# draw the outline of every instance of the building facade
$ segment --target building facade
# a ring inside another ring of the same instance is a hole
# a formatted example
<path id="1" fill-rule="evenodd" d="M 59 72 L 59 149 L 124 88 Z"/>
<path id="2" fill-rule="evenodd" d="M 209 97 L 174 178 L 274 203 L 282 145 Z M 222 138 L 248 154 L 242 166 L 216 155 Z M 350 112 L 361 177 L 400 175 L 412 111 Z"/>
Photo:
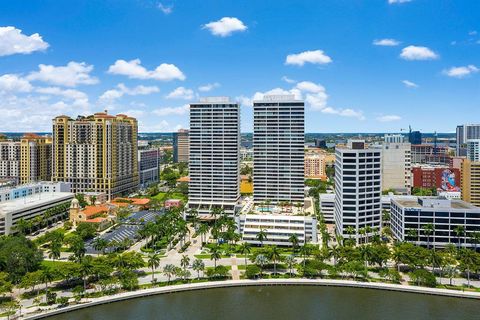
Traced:
<path id="1" fill-rule="evenodd" d="M 409 136 L 409 140 L 408 138 L 410 144 L 415 145 L 422 144 L 422 133 L 419 131 L 410 131 Z"/>
<path id="2" fill-rule="evenodd" d="M 461 172 L 459 169 L 446 166 L 435 166 L 424 165 L 420 166 L 416 166 L 412 168 L 413 182 L 413 188 L 434 188 L 438 190 L 449 192 L 459 192 L 461 188 Z"/>
<path id="3" fill-rule="evenodd" d="M 71 183 L 72 192 L 105 192 L 109 199 L 120 195 L 127 194 L 137 189 L 139 184 L 138 167 L 137 139 L 138 129 L 136 119 L 120 114 L 115 116 L 102 112 L 86 117 L 79 117 L 75 120 L 65 116 L 56 117 L 53 121 L 53 146 L 52 181 L 62 181 Z"/>
<path id="4" fill-rule="evenodd" d="M 253 178 L 255 203 L 270 201 L 274 203 L 284 202 L 299 203 L 304 203 L 304 102 L 297 100 L 291 95 L 285 96 L 264 96 L 263 100 L 253 102 L 254 114 L 254 128 L 253 139 L 254 159 Z"/>
<path id="5" fill-rule="evenodd" d="M 412 200 L 404 200 L 392 199 L 391 208 L 391 229 L 394 237 L 400 241 L 406 241 L 425 246 L 444 247 L 450 243 L 464 247 L 473 247 L 475 246 L 472 236 L 474 232 L 480 232 L 480 208 L 474 206 L 466 202 L 459 200 L 448 200 L 444 198 L 428 197 Z M 428 224 L 434 229 L 426 233 Z"/>
<path id="6" fill-rule="evenodd" d="M 319 204 L 321 213 L 325 222 L 328 223 L 335 223 L 335 194 L 333 193 L 327 193 L 323 194 L 319 194 Z"/>
<path id="7" fill-rule="evenodd" d="M 404 137 L 401 135 L 385 135 L 385 140 L 382 146 L 382 186 L 383 190 L 394 190 L 403 194 L 409 194 L 411 189 L 411 144 L 404 142 Z"/>
<path id="8" fill-rule="evenodd" d="M 57 208 L 48 218 L 50 220 L 67 217 L 70 201 L 74 198 L 74 194 L 70 192 L 70 184 L 66 183 L 38 182 L 38 183 L 23 185 L 11 188 L 5 188 L 0 190 L 0 235 L 7 235 L 17 232 L 16 227 L 19 220 L 30 220 L 38 216 L 45 214 L 46 210 Z"/>
<path id="9" fill-rule="evenodd" d="M 20 161 L 21 147 L 20 142 L 8 141 L 0 141 L 0 178 L 3 179 L 13 180 L 15 183 L 19 183 L 20 179 Z"/>
<path id="10" fill-rule="evenodd" d="M 20 167 L 20 183 L 23 184 L 39 181 L 50 181 L 52 174 L 52 137 L 44 137 L 34 134 L 25 134 L 21 139 L 20 144 L 21 144 Z"/>
<path id="11" fill-rule="evenodd" d="M 174 133 L 173 134 L 173 160 L 176 164 L 177 163 L 181 162 L 188 163 L 189 159 L 189 130 L 181 129 Z"/>
<path id="12" fill-rule="evenodd" d="M 305 178 L 310 179 L 317 179 L 326 180 L 327 176 L 326 175 L 326 157 L 322 154 L 313 153 L 311 154 L 305 154 L 304 167 L 305 173 L 304 171 Z"/>
<path id="13" fill-rule="evenodd" d="M 381 201 L 382 187 L 382 177 L 381 166 L 382 150 L 377 148 L 371 148 L 367 147 L 364 141 L 356 140 L 351 140 L 346 147 L 336 147 L 335 178 L 335 222 L 337 233 L 347 238 L 354 238 L 357 244 L 372 236 L 375 230 L 380 228 L 382 215 Z M 368 230 L 372 231 L 364 233 L 360 230 Z"/>
<path id="14" fill-rule="evenodd" d="M 237 226 L 237 230 L 241 235 L 243 241 L 253 244 L 258 245 L 263 243 L 256 238 L 261 230 L 266 233 L 266 239 L 262 242 L 267 245 L 288 246 L 292 245 L 290 239 L 292 235 L 296 235 L 299 241 L 299 245 L 306 243 L 318 243 L 317 232 L 317 221 L 314 217 L 304 216 L 272 215 L 247 214 L 245 215 L 240 215 L 236 217 Z"/>
<path id="15" fill-rule="evenodd" d="M 462 163 L 462 167 L 461 174 L 462 174 L 461 185 L 462 200 L 472 204 L 480 207 L 480 162 L 473 162 L 467 159 Z"/>
<path id="16" fill-rule="evenodd" d="M 467 140 L 467 159 L 474 162 L 480 162 L 480 139 L 471 139 Z"/>
<path id="17" fill-rule="evenodd" d="M 473 139 L 480 139 L 480 124 L 465 124 L 457 126 L 456 131 L 456 156 L 463 156 L 467 153 L 465 151 L 466 145 L 468 140 Z"/>
<path id="18" fill-rule="evenodd" d="M 145 188 L 159 181 L 160 159 L 160 150 L 156 148 L 152 149 L 138 150 L 138 161 L 139 183 L 141 188 Z"/>
<path id="19" fill-rule="evenodd" d="M 212 208 L 222 208 L 227 214 L 235 214 L 240 196 L 240 109 L 238 104 L 232 102 L 226 97 L 203 98 L 199 103 L 190 104 L 190 121 L 189 182 L 189 197 L 188 208 L 197 210 L 200 215 L 210 215 Z"/>

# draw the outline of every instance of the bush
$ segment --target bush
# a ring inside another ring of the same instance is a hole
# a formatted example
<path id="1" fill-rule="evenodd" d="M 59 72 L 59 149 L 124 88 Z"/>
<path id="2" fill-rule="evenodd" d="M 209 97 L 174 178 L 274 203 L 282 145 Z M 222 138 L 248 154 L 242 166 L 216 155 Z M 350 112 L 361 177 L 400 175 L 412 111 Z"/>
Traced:
<path id="1" fill-rule="evenodd" d="M 69 298 L 64 296 L 57 298 L 56 303 L 60 306 L 58 307 L 63 307 L 68 306 L 69 302 Z"/>
<path id="2" fill-rule="evenodd" d="M 249 265 L 246 267 L 245 276 L 249 279 L 253 279 L 257 278 L 261 271 L 260 267 L 259 267 L 256 265 Z"/>
<path id="3" fill-rule="evenodd" d="M 412 281 L 413 282 L 420 286 L 432 287 L 436 287 L 437 284 L 435 276 L 433 273 L 428 271 L 424 269 L 417 269 L 409 274 Z"/>

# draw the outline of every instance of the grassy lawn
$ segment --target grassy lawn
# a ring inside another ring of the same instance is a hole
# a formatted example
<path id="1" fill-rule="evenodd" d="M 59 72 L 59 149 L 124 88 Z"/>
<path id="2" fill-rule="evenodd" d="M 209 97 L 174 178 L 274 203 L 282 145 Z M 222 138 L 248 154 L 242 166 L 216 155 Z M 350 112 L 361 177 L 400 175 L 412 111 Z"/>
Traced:
<path id="1" fill-rule="evenodd" d="M 195 258 L 202 259 L 210 259 L 211 257 L 211 255 L 209 254 L 197 254 L 199 255 L 194 255 Z M 230 256 L 222 255 L 221 254 L 221 258 L 230 258 Z"/>
<path id="2" fill-rule="evenodd" d="M 187 200 L 185 196 L 181 193 L 173 192 L 172 193 L 166 192 L 161 192 L 156 195 L 151 198 L 153 198 L 159 201 L 164 201 L 170 199 L 179 199 L 185 202 Z"/>

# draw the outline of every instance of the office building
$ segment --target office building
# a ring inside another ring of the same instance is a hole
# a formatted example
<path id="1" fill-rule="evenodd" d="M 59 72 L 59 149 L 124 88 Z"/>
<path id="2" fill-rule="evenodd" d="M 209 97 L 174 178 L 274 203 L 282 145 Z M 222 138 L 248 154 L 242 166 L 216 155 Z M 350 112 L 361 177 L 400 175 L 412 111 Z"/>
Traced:
<path id="1" fill-rule="evenodd" d="M 235 213 L 240 196 L 240 152 L 240 109 L 238 104 L 232 102 L 226 97 L 203 98 L 199 103 L 190 104 L 190 124 L 189 183 L 189 197 L 188 208 L 197 210 L 200 215 L 210 215 L 212 208 L 223 208 L 226 213 L 231 214 Z"/>
<path id="2" fill-rule="evenodd" d="M 255 203 L 270 201 L 274 203 L 284 202 L 299 203 L 304 204 L 304 101 L 295 100 L 294 95 L 266 95 L 262 100 L 253 102 L 254 114 L 254 128 L 253 139 L 254 159 L 253 178 Z"/>
<path id="3" fill-rule="evenodd" d="M 79 117 L 74 120 L 67 116 L 56 117 L 53 121 L 53 164 L 52 177 L 53 181 L 62 181 L 71 183 L 72 192 L 105 192 L 109 199 L 135 191 L 139 184 L 138 168 L 137 137 L 137 119 L 120 114 L 115 116 L 107 114 L 107 112 L 100 112 L 87 117 Z"/>
<path id="4" fill-rule="evenodd" d="M 422 144 L 422 135 L 420 131 L 411 131 L 409 134 L 409 143 L 411 143 L 413 145 L 417 145 Z"/>
<path id="5" fill-rule="evenodd" d="M 0 235 L 8 235 L 17 232 L 15 227 L 20 219 L 26 220 L 30 220 L 38 216 L 43 215 L 50 209 L 56 208 L 48 218 L 50 220 L 57 220 L 66 218 L 71 201 L 74 197 L 74 194 L 70 192 L 70 184 L 64 183 L 38 182 L 38 183 L 16 186 L 18 187 L 0 189 Z"/>
<path id="6" fill-rule="evenodd" d="M 413 164 L 434 164 L 447 165 L 451 162 L 451 157 L 449 154 L 450 148 L 443 146 L 439 146 L 435 147 L 434 145 L 423 144 L 421 145 L 411 145 L 411 158 Z"/>
<path id="7" fill-rule="evenodd" d="M 326 172 L 326 162 L 325 155 L 313 153 L 305 154 L 304 167 L 305 173 L 305 178 L 310 179 L 318 179 L 325 180 L 327 179 Z"/>
<path id="8" fill-rule="evenodd" d="M 411 185 L 415 188 L 434 188 L 440 191 L 451 192 L 459 192 L 461 184 L 461 172 L 459 169 L 446 166 L 440 166 L 421 165 L 412 167 L 413 185 Z"/>
<path id="9" fill-rule="evenodd" d="M 188 163 L 189 159 L 189 131 L 184 129 L 181 129 L 174 133 L 173 134 L 173 160 L 176 164 L 177 163 L 181 162 Z"/>
<path id="10" fill-rule="evenodd" d="M 382 146 L 382 186 L 383 190 L 392 190 L 404 194 L 409 194 L 411 189 L 411 144 L 404 142 L 404 139 L 402 135 L 385 135 L 385 140 Z"/>
<path id="11" fill-rule="evenodd" d="M 138 150 L 138 161 L 139 183 L 141 188 L 145 188 L 153 184 L 158 183 L 159 179 L 160 161 L 160 150 L 157 148 L 150 149 Z"/>
<path id="12" fill-rule="evenodd" d="M 377 148 L 369 148 L 364 141 L 358 140 L 350 140 L 346 146 L 336 148 L 335 176 L 335 222 L 337 233 L 347 238 L 354 238 L 357 243 L 363 242 L 372 236 L 375 230 L 379 229 L 381 225 L 382 211 L 381 207 L 382 179 L 381 164 L 382 150 Z M 362 229 L 372 231 L 361 234 Z M 353 234 L 350 230 L 354 230 Z"/>
<path id="13" fill-rule="evenodd" d="M 8 141 L 0 141 L 0 179 L 4 180 L 14 181 L 15 184 L 19 183 L 20 177 L 20 151 L 21 149 L 20 142 Z"/>
<path id="14" fill-rule="evenodd" d="M 472 236 L 474 232 L 480 232 L 480 208 L 474 206 L 469 203 L 459 200 L 450 200 L 439 197 L 422 197 L 412 200 L 404 200 L 392 199 L 391 208 L 391 229 L 394 237 L 400 241 L 406 241 L 414 243 L 418 245 L 436 247 L 444 247 L 449 243 L 471 248 L 475 246 Z M 425 231 L 426 225 L 432 225 L 434 230 L 429 236 Z M 459 230 L 465 230 L 461 233 Z"/>
<path id="15" fill-rule="evenodd" d="M 325 222 L 326 223 L 335 223 L 334 213 L 335 211 L 335 194 L 333 193 L 327 193 L 325 194 L 320 194 L 319 197 L 319 203 L 320 211 L 322 215 Z"/>
<path id="16" fill-rule="evenodd" d="M 471 139 L 467 140 L 467 159 L 474 162 L 480 162 L 480 139 Z"/>
<path id="17" fill-rule="evenodd" d="M 480 139 L 480 124 L 466 124 L 457 126 L 456 131 L 456 156 L 464 156 L 466 153 L 466 145 L 468 140 L 475 139 Z"/>
<path id="18" fill-rule="evenodd" d="M 461 185 L 462 199 L 463 201 L 471 203 L 476 206 L 480 206 L 480 162 L 473 162 L 467 159 L 462 163 L 462 168 L 461 172 L 462 176 L 461 181 Z"/>
<path id="19" fill-rule="evenodd" d="M 258 214 L 248 214 L 244 215 L 240 215 L 236 217 L 237 229 L 241 236 L 243 241 L 257 245 L 263 244 L 257 238 L 258 233 L 262 230 L 266 232 L 266 240 L 262 242 L 264 245 L 291 246 L 290 237 L 296 235 L 299 241 L 299 245 L 306 243 L 318 243 L 317 232 L 317 221 L 314 217 L 306 216 L 273 215 L 273 214 L 264 215 Z"/>
<path id="20" fill-rule="evenodd" d="M 326 149 L 327 147 L 327 143 L 325 139 L 320 139 L 316 138 L 315 140 L 314 138 L 314 146 L 317 148 Z"/>
<path id="21" fill-rule="evenodd" d="M 20 162 L 20 183 L 23 184 L 39 181 L 50 181 L 52 174 L 52 141 L 51 137 L 44 137 L 30 133 L 24 135 L 21 139 L 20 143 L 21 147 Z"/>

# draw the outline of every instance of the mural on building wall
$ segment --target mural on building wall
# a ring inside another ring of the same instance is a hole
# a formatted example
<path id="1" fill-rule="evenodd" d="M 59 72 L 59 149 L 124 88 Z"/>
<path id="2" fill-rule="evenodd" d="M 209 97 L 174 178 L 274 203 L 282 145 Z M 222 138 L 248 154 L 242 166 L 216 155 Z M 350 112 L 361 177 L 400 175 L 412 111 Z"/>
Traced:
<path id="1" fill-rule="evenodd" d="M 460 187 L 456 184 L 456 173 L 449 169 L 446 169 L 442 171 L 442 178 L 441 189 L 444 191 L 454 192 L 458 192 L 460 191 Z"/>

